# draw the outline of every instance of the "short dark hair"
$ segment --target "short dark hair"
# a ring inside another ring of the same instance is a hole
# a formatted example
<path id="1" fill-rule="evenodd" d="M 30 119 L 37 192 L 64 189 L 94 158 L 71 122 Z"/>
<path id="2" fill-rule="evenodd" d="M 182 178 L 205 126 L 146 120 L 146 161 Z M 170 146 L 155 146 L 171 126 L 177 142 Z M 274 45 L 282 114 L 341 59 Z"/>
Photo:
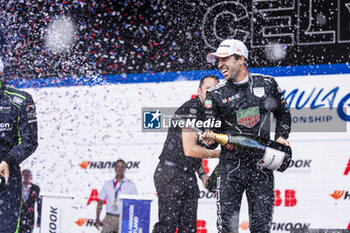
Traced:
<path id="1" fill-rule="evenodd" d="M 232 55 L 235 59 L 236 60 L 240 59 L 242 56 L 243 55 L 234 54 Z"/>
<path id="2" fill-rule="evenodd" d="M 234 60 L 238 60 L 242 57 L 244 57 L 244 56 L 236 54 L 231 55 L 236 59 Z M 248 67 L 247 58 L 244 58 L 244 63 L 246 67 Z"/>
<path id="3" fill-rule="evenodd" d="M 21 173 L 23 174 L 24 172 L 28 172 L 32 177 L 32 172 L 28 169 L 24 169 L 24 171 L 23 169 Z"/>
<path id="4" fill-rule="evenodd" d="M 200 80 L 199 87 L 200 88 L 201 88 L 203 84 L 205 79 L 210 78 L 212 78 L 219 82 L 219 78 L 217 76 L 213 75 L 209 75 L 204 77 Z"/>
<path id="5" fill-rule="evenodd" d="M 122 163 L 125 165 L 126 165 L 126 162 L 124 160 L 120 159 L 118 159 L 115 163 L 114 168 L 117 164 L 117 163 L 121 162 Z"/>

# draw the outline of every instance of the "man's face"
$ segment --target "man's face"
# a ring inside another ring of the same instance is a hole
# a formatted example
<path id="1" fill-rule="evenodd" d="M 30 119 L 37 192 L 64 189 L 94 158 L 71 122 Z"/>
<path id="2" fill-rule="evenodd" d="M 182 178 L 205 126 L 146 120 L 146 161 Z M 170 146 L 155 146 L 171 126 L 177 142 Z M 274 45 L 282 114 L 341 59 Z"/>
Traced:
<path id="1" fill-rule="evenodd" d="M 223 75 L 226 80 L 230 80 L 234 81 L 237 79 L 241 69 L 241 65 L 243 65 L 244 61 L 244 60 L 241 56 L 237 61 L 234 56 L 228 56 L 230 57 L 222 58 L 217 58 L 218 64 L 218 68 Z"/>
<path id="2" fill-rule="evenodd" d="M 120 162 L 116 163 L 115 167 L 115 171 L 117 176 L 124 176 L 125 171 L 126 167 L 126 166 L 123 162 Z"/>
<path id="3" fill-rule="evenodd" d="M 28 171 L 26 170 L 22 172 L 22 179 L 23 183 L 30 183 L 31 179 L 31 173 Z"/>
<path id="4" fill-rule="evenodd" d="M 206 78 L 203 83 L 201 87 L 199 89 L 198 87 L 197 93 L 201 101 L 203 105 L 206 98 L 206 93 L 208 89 L 215 86 L 219 83 L 216 79 L 212 78 Z"/>

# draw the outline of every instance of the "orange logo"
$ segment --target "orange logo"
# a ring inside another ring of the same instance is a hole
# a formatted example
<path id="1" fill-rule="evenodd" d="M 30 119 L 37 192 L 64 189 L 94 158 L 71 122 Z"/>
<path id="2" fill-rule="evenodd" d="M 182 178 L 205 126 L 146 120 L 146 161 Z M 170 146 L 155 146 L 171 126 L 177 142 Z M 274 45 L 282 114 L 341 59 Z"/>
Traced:
<path id="1" fill-rule="evenodd" d="M 344 190 L 340 191 L 342 190 L 337 190 L 339 191 L 334 191 L 333 194 L 329 195 L 331 196 L 335 199 L 339 199 L 344 195 L 345 191 Z"/>
<path id="2" fill-rule="evenodd" d="M 82 169 L 86 169 L 89 165 L 90 163 L 87 161 L 83 161 L 80 165 L 80 166 Z"/>
<path id="3" fill-rule="evenodd" d="M 87 219 L 85 218 L 79 218 L 75 223 L 79 226 L 83 226 L 87 221 Z"/>
<path id="4" fill-rule="evenodd" d="M 249 222 L 248 221 L 244 221 L 240 224 L 240 228 L 243 230 L 247 230 L 249 227 Z"/>

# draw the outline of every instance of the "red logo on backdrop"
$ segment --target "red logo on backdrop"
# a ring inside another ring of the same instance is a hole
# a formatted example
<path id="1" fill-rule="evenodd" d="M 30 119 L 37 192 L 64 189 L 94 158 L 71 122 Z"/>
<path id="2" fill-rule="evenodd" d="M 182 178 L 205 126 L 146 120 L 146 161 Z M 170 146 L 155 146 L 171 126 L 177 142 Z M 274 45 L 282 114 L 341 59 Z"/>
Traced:
<path id="1" fill-rule="evenodd" d="M 348 162 L 346 169 L 345 167 L 344 175 L 348 175 L 350 171 L 350 158 Z"/>
<path id="2" fill-rule="evenodd" d="M 191 99 L 193 99 L 197 97 L 197 95 L 193 94 L 191 97 Z"/>
<path id="3" fill-rule="evenodd" d="M 197 233 L 207 233 L 206 225 L 206 221 L 204 220 L 197 220 Z"/>
<path id="4" fill-rule="evenodd" d="M 208 166 L 208 160 L 207 159 L 203 159 L 202 162 L 203 167 L 206 174 L 209 174 L 209 170 L 210 170 Z"/>
<path id="5" fill-rule="evenodd" d="M 93 189 L 87 202 L 87 205 L 90 205 L 92 201 L 96 201 L 97 202 L 99 201 L 98 196 L 98 191 L 97 189 Z M 104 204 L 106 204 L 106 200 L 104 200 Z"/>
<path id="6" fill-rule="evenodd" d="M 295 190 L 285 190 L 284 195 L 284 206 L 287 207 L 292 207 L 296 206 L 297 202 L 296 195 L 294 194 L 296 194 Z M 274 204 L 277 208 L 277 206 L 281 206 L 283 202 L 283 200 L 281 197 L 281 191 L 279 190 L 275 190 L 275 199 Z"/>
<path id="7" fill-rule="evenodd" d="M 249 222 L 248 221 L 244 221 L 240 224 L 240 228 L 245 231 L 246 230 L 249 228 Z"/>
<path id="8" fill-rule="evenodd" d="M 350 230 L 350 221 L 347 228 L 348 229 Z"/>

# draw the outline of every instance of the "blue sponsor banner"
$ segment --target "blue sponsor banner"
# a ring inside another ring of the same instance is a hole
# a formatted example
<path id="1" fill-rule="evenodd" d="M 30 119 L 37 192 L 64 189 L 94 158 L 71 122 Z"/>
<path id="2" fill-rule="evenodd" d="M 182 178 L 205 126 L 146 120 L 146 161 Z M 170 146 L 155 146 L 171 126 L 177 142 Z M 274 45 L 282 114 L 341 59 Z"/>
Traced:
<path id="1" fill-rule="evenodd" d="M 148 200 L 123 199 L 123 201 L 121 221 L 120 233 L 149 233 L 150 225 L 150 208 L 151 202 L 152 201 Z"/>
<path id="2" fill-rule="evenodd" d="M 130 74 L 107 75 L 88 77 L 74 77 L 52 78 L 32 79 L 28 80 L 16 79 L 11 80 L 9 84 L 18 88 L 34 88 L 57 87 L 84 86 L 91 86 L 102 85 L 119 84 L 140 83 L 157 82 L 155 83 L 164 82 L 170 82 L 180 80 L 200 80 L 203 76 L 210 75 L 216 75 L 223 79 L 223 77 L 219 70 L 198 70 L 194 71 L 182 71 L 172 72 L 152 73 Z M 341 64 L 325 64 L 313 65 L 291 66 L 270 67 L 254 68 L 249 68 L 250 73 L 260 73 L 273 76 L 295 76 L 310 75 L 333 74 L 346 74 L 350 73 L 350 64 L 343 63 Z"/>

